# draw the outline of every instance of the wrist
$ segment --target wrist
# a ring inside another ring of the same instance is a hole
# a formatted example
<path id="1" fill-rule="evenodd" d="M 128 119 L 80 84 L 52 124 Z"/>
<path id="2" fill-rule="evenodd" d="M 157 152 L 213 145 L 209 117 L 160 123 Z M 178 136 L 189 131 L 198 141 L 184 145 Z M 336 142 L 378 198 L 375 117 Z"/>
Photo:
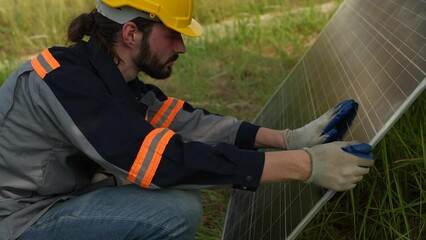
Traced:
<path id="1" fill-rule="evenodd" d="M 300 150 L 290 150 L 292 151 L 287 151 L 265 152 L 265 163 L 262 176 L 261 182 L 266 183 L 279 182 L 292 180 L 303 181 L 307 180 L 310 176 L 312 169 L 312 165 L 311 160 L 309 155 L 306 151 Z"/>
<path id="2" fill-rule="evenodd" d="M 288 131 L 286 130 L 278 130 L 261 127 L 258 131 L 256 137 L 254 147 L 258 148 L 263 147 L 273 148 L 280 149 L 286 149 L 285 140 L 285 131 Z"/>

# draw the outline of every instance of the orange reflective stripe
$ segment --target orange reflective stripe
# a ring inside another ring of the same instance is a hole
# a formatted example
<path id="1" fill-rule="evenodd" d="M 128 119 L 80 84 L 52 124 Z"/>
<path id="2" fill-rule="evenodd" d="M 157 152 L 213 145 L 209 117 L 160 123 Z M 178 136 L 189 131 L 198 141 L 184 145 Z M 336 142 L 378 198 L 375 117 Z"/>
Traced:
<path id="1" fill-rule="evenodd" d="M 184 104 L 184 101 L 180 100 L 178 100 L 178 101 L 175 107 L 174 107 L 169 115 L 165 121 L 162 125 L 161 127 L 165 128 L 169 127 L 171 123 L 175 118 L 177 114 L 182 108 Z"/>
<path id="2" fill-rule="evenodd" d="M 49 64 L 52 69 L 53 70 L 54 70 L 59 67 L 60 67 L 60 65 L 56 60 L 51 54 L 49 50 L 47 49 L 46 49 L 41 53 L 44 58 L 48 64 Z"/>
<path id="3" fill-rule="evenodd" d="M 164 151 L 174 132 L 168 129 L 162 128 L 157 128 L 150 132 L 145 138 L 143 142 L 135 160 L 128 174 L 127 179 L 131 182 L 136 183 L 140 182 L 140 186 L 145 188 L 149 188 L 149 187 L 161 160 Z"/>
<path id="4" fill-rule="evenodd" d="M 31 60 L 31 64 L 34 69 L 39 76 L 43 79 L 46 75 L 47 73 L 46 71 L 42 66 L 38 60 L 37 57 L 36 57 Z"/>
<path id="5" fill-rule="evenodd" d="M 31 64 L 35 71 L 42 79 L 50 72 L 60 67 L 60 65 L 57 61 L 52 55 L 47 48 L 43 52 L 31 60 Z"/>
<path id="6" fill-rule="evenodd" d="M 152 131 L 147 135 L 142 143 L 141 147 L 134 162 L 130 171 L 129 172 L 127 179 L 132 182 L 134 183 L 136 182 L 136 178 L 143 164 L 147 154 L 150 146 L 154 138 L 161 130 L 162 129 L 155 129 Z"/>
<path id="7" fill-rule="evenodd" d="M 173 98 L 169 97 L 164 103 L 157 113 L 156 113 L 151 122 L 152 127 L 157 125 L 161 118 L 165 113 L 172 103 L 173 102 Z"/>
<path id="8" fill-rule="evenodd" d="M 163 104 L 159 110 L 155 115 L 151 121 L 151 125 L 158 127 L 165 128 L 169 127 L 172 122 L 175 118 L 177 114 L 182 108 L 185 102 L 179 99 L 169 97 Z"/>
<path id="9" fill-rule="evenodd" d="M 140 186 L 148 189 L 156 172 L 165 149 L 167 145 L 171 138 L 174 134 L 172 131 L 168 130 L 165 134 L 161 139 L 155 151 L 155 155 L 153 157 L 146 173 L 140 185 Z"/>

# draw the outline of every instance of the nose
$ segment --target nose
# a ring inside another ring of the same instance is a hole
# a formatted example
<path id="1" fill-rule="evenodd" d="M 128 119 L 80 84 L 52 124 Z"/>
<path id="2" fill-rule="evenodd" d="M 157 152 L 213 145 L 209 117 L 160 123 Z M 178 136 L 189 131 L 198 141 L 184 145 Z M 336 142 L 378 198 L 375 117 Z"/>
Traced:
<path id="1" fill-rule="evenodd" d="M 182 37 L 183 36 L 179 34 L 176 38 L 175 41 L 175 52 L 181 54 L 185 53 L 186 51 L 186 47 L 184 41 Z"/>

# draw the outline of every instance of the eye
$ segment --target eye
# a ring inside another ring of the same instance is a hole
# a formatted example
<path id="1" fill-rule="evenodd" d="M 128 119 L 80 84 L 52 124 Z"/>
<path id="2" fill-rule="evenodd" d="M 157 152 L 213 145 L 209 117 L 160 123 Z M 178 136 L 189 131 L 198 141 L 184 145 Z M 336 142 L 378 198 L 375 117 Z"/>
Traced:
<path id="1" fill-rule="evenodd" d="M 181 38 L 181 34 L 179 32 L 175 31 L 171 31 L 167 36 L 169 38 L 173 39 L 177 39 Z"/>

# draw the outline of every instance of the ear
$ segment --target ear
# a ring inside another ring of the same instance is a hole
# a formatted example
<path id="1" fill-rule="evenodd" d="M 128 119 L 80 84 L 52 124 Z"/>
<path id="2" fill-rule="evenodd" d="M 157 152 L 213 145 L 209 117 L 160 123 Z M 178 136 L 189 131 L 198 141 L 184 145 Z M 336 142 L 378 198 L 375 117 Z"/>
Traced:
<path id="1" fill-rule="evenodd" d="M 123 24 L 121 33 L 121 37 L 123 41 L 124 44 L 130 47 L 140 44 L 140 43 L 142 36 L 142 32 L 138 30 L 138 29 L 135 23 L 130 21 Z"/>

